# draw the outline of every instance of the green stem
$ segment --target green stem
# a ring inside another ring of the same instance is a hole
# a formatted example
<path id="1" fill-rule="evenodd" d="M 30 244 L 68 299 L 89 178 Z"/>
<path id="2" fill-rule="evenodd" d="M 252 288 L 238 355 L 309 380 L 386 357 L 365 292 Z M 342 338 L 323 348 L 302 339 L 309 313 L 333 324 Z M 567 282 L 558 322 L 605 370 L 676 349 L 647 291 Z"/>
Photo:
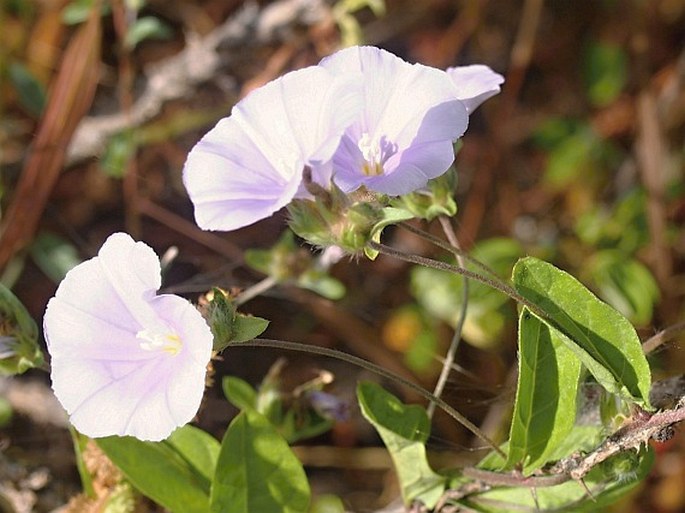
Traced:
<path id="1" fill-rule="evenodd" d="M 444 360 L 441 372 L 433 392 L 436 397 L 441 397 L 452 367 L 455 360 L 457 351 L 462 335 L 463 328 L 467 313 L 469 294 L 469 286 L 468 279 L 464 276 L 462 291 L 462 302 L 457 325 L 455 328 L 452 339 Z M 439 221 L 448 240 L 454 248 L 459 249 L 459 243 L 449 218 L 440 215 Z M 461 254 L 455 254 L 456 259 L 459 267 L 465 269 L 465 261 Z M 434 412 L 436 404 L 432 402 L 428 405 L 427 412 L 430 419 Z"/>
<path id="2" fill-rule="evenodd" d="M 406 253 L 380 243 L 373 241 L 369 241 L 368 246 L 372 249 L 384 255 L 389 256 L 411 263 L 460 275 L 486 285 L 503 293 L 529 309 L 529 310 L 542 319 L 552 322 L 555 322 L 545 311 L 521 295 L 512 288 L 498 280 L 496 281 L 464 268 L 458 267 L 445 262 L 439 261 L 425 257 Z"/>
<path id="3" fill-rule="evenodd" d="M 502 450 L 475 425 L 443 400 L 435 396 L 418 385 L 377 365 L 358 357 L 333 349 L 293 342 L 269 339 L 255 339 L 247 342 L 229 344 L 229 346 L 252 347 L 266 347 L 311 353 L 342 360 L 370 371 L 380 376 L 405 386 L 418 394 L 425 399 L 436 404 L 449 415 L 480 439 L 501 456 L 507 458 Z"/>
<path id="4" fill-rule="evenodd" d="M 418 228 L 407 222 L 402 222 L 400 226 L 436 246 L 453 254 L 456 258 L 461 257 L 470 263 L 482 270 L 494 280 L 498 282 L 504 287 L 509 287 L 495 271 L 485 264 L 474 258 L 456 244 L 448 243 L 424 230 Z"/>

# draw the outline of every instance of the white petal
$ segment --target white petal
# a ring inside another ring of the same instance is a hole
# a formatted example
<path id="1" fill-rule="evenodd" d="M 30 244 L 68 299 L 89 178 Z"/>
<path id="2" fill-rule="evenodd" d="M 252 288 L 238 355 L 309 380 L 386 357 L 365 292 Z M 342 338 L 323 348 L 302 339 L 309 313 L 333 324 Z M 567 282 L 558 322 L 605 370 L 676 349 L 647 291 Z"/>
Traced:
<path id="1" fill-rule="evenodd" d="M 322 61 L 320 65 L 338 74 L 362 73 L 364 88 L 364 110 L 359 121 L 351 128 L 358 134 L 368 133 L 372 138 L 379 139 L 383 136 L 402 147 L 408 147 L 420 131 L 425 138 L 420 142 L 440 140 L 457 140 L 467 128 L 467 113 L 459 101 L 455 101 L 453 85 L 444 72 L 419 64 L 410 64 L 389 52 L 373 47 L 352 47 L 336 53 Z M 451 121 L 440 125 L 426 126 L 424 120 L 427 112 L 434 110 L 433 117 L 437 118 L 436 110 L 444 111 L 440 118 Z"/>
<path id="2" fill-rule="evenodd" d="M 361 108 L 358 81 L 354 76 L 336 77 L 320 67 L 309 67 L 286 75 L 254 91 L 236 105 L 230 117 L 223 120 L 198 143 L 190 153 L 184 169 L 184 183 L 195 206 L 196 221 L 201 228 L 215 230 L 231 230 L 246 226 L 269 216 L 287 204 L 294 196 L 300 184 L 304 166 L 309 163 L 317 163 L 330 159 L 346 126 L 350 124 Z"/>
<path id="3" fill-rule="evenodd" d="M 447 68 L 446 72 L 453 82 L 457 98 L 463 101 L 469 113 L 473 112 L 481 103 L 500 92 L 500 87 L 504 80 L 503 76 L 495 72 L 487 66 L 483 65 L 469 65 L 469 66 Z"/>
<path id="4" fill-rule="evenodd" d="M 156 296 L 147 288 L 160 283 L 159 261 L 151 249 L 123 234 L 118 234 L 109 238 L 97 257 L 80 264 L 69 273 L 48 305 L 44 319 L 45 334 L 51 356 L 52 385 L 56 396 L 70 415 L 71 421 L 78 430 L 89 436 L 130 435 L 145 440 L 160 440 L 167 437 L 174 429 L 190 421 L 198 410 L 204 389 L 206 367 L 211 355 L 213 337 L 209 328 L 199 312 L 188 302 L 180 297 L 169 295 Z M 141 331 L 157 334 L 155 330 L 162 330 L 159 335 L 178 336 L 179 347 L 145 349 L 139 336 Z M 134 316 L 131 309 L 140 307 L 146 312 L 142 319 L 139 313 Z"/>

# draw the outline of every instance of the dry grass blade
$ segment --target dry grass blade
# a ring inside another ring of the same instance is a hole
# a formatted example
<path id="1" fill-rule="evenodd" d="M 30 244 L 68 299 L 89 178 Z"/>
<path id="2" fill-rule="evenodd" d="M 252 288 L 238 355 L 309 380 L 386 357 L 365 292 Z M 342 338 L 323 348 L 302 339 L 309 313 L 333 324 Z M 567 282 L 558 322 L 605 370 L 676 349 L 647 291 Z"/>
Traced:
<path id="1" fill-rule="evenodd" d="M 12 201 L 0 229 L 0 269 L 5 267 L 12 257 L 32 240 L 45 206 L 62 168 L 68 144 L 79 122 L 91 105 L 98 80 L 98 62 L 100 54 L 101 29 L 99 8 L 96 3 L 88 21 L 78 29 L 65 51 L 59 71 L 52 85 L 47 107 L 39 125 L 36 138 L 24 166 Z"/>

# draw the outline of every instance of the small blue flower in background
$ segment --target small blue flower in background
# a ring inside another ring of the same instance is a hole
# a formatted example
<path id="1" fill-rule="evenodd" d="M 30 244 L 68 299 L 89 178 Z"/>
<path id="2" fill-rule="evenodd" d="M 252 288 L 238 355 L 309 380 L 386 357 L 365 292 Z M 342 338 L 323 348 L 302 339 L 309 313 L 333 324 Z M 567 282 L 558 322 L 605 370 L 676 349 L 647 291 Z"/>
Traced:
<path id="1" fill-rule="evenodd" d="M 161 272 L 159 260 L 151 248 L 123 233 L 116 233 L 109 237 L 95 257 L 78 265 L 69 272 L 48 304 L 44 319 L 44 330 L 51 361 L 51 376 L 54 393 L 70 416 L 70 420 L 77 430 L 88 436 L 130 435 L 142 440 L 158 441 L 168 437 L 174 429 L 188 423 L 197 413 L 204 393 L 206 369 L 211 356 L 213 337 L 207 324 L 195 307 L 183 298 L 173 295 L 155 295 L 161 284 Z"/>

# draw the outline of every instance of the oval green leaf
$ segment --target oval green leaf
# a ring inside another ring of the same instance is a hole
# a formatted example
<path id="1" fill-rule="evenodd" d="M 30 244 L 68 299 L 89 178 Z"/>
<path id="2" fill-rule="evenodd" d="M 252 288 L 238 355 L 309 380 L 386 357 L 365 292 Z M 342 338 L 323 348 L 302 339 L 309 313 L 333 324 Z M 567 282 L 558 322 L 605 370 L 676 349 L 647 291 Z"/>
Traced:
<path id="1" fill-rule="evenodd" d="M 258 393 L 249 383 L 235 376 L 225 376 L 222 380 L 222 387 L 224 394 L 228 401 L 241 410 L 256 409 Z"/>
<path id="2" fill-rule="evenodd" d="M 210 512 L 215 513 L 306 513 L 309 507 L 310 497 L 310 488 L 302 466 L 286 442 L 265 417 L 253 410 L 240 412 L 231 423 L 224 437 L 211 491 Z"/>
<path id="3" fill-rule="evenodd" d="M 557 460 L 556 450 L 574 428 L 578 387 L 581 370 L 581 362 L 565 344 L 560 333 L 539 320 L 525 307 L 519 319 L 519 376 L 510 434 L 507 467 L 511 468 L 520 463 L 526 476 L 549 461 L 552 453 Z"/>
<path id="4" fill-rule="evenodd" d="M 219 449 L 218 441 L 206 433 L 191 426 L 185 426 L 175 432 L 168 440 L 160 442 L 144 442 L 131 437 L 109 437 L 97 439 L 97 444 L 138 490 L 151 499 L 174 513 L 207 513 L 209 505 L 210 478 L 213 472 Z"/>
<path id="5" fill-rule="evenodd" d="M 416 500 L 421 501 L 429 509 L 433 508 L 441 496 L 445 488 L 447 479 L 435 473 L 430 467 L 426 457 L 425 443 L 430 433 L 430 422 L 425 410 L 417 405 L 405 405 L 394 396 L 375 383 L 363 382 L 357 386 L 357 394 L 362 413 L 378 432 L 390 454 L 397 472 L 404 502 L 407 505 Z"/>
<path id="6" fill-rule="evenodd" d="M 573 277 L 548 263 L 532 257 L 520 259 L 514 268 L 513 279 L 516 290 L 546 313 L 547 318 L 541 320 L 553 330 L 558 330 L 566 344 L 588 369 L 602 386 L 610 392 L 649 408 L 648 396 L 651 383 L 651 378 L 649 366 L 634 328 L 624 316 L 598 298 Z"/>

